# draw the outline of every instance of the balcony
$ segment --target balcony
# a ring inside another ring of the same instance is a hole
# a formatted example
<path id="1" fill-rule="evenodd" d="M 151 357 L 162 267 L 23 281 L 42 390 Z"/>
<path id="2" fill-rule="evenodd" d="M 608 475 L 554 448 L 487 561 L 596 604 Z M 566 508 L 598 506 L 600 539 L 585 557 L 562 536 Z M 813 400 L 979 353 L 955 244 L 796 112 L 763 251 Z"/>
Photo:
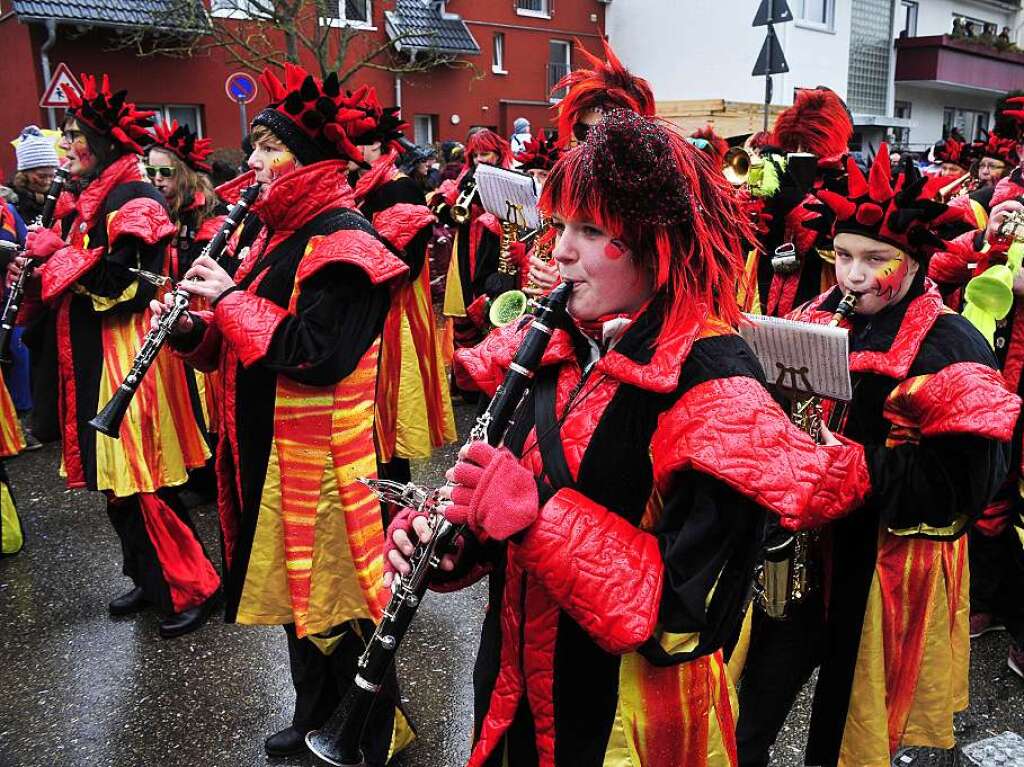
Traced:
<path id="1" fill-rule="evenodd" d="M 1001 50 L 994 47 L 946 35 L 901 38 L 896 41 L 896 55 L 895 82 L 937 89 L 988 95 L 999 94 L 1019 88 L 1024 81 L 1024 52 Z"/>

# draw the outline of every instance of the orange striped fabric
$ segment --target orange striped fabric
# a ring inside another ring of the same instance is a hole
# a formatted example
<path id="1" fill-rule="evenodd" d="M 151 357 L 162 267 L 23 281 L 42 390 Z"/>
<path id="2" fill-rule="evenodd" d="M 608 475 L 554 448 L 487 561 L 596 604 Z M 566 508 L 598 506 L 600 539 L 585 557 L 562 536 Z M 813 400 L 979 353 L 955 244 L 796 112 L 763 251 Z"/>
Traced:
<path id="1" fill-rule="evenodd" d="M 25 447 L 24 438 L 12 400 L 1 373 L 0 374 L 0 458 L 13 456 L 19 454 Z"/>

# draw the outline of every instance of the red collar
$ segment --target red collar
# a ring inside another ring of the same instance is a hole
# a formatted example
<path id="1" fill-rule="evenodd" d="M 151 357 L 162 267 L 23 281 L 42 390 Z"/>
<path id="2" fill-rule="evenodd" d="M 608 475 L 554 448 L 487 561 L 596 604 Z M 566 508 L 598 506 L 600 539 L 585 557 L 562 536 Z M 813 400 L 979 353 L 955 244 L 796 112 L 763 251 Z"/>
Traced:
<path id="1" fill-rule="evenodd" d="M 145 180 L 138 155 L 128 154 L 117 159 L 102 171 L 100 175 L 86 186 L 76 199 L 69 193 L 63 194 L 57 212 L 58 218 L 62 218 L 75 209 L 79 216 L 79 223 L 85 224 L 86 231 L 91 230 L 96 223 L 96 218 L 102 209 L 103 203 L 114 188 L 124 183 Z"/>
<path id="2" fill-rule="evenodd" d="M 255 171 L 250 170 L 217 187 L 215 191 L 219 198 L 229 205 L 234 205 L 239 199 L 243 190 L 255 183 Z"/>
<path id="3" fill-rule="evenodd" d="M 356 207 L 353 192 L 347 181 L 347 163 L 340 160 L 328 160 L 299 168 L 275 180 L 252 208 L 265 225 L 279 232 L 297 230 L 322 211 Z"/>
<path id="4" fill-rule="evenodd" d="M 912 300 L 908 306 L 899 328 L 888 350 L 850 352 L 850 371 L 858 373 L 872 373 L 900 380 L 906 377 L 919 352 L 921 345 L 940 315 L 949 312 L 935 284 L 930 280 L 926 280 L 924 292 Z M 797 317 L 798 320 L 826 325 L 832 318 L 832 312 L 818 308 L 836 293 L 837 287 L 814 299 Z M 845 321 L 839 326 L 849 328 L 849 323 Z"/>
<path id="5" fill-rule="evenodd" d="M 359 204 L 363 203 L 368 195 L 377 188 L 397 178 L 400 174 L 394 163 L 396 154 L 390 150 L 377 159 L 366 173 L 358 179 L 354 191 L 355 197 Z"/>

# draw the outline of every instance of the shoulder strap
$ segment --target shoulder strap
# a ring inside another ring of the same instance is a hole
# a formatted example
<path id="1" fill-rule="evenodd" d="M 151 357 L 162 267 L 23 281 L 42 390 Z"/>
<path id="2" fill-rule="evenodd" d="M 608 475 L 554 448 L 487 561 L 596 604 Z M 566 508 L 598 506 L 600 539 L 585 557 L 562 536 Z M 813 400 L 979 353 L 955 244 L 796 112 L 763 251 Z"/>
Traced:
<path id="1" fill-rule="evenodd" d="M 535 389 L 535 421 L 539 452 L 542 460 L 543 470 L 552 488 L 556 490 L 565 487 L 573 487 L 575 483 L 568 465 L 563 446 L 556 410 L 557 374 L 559 368 L 555 367 L 544 375 L 538 376 Z"/>

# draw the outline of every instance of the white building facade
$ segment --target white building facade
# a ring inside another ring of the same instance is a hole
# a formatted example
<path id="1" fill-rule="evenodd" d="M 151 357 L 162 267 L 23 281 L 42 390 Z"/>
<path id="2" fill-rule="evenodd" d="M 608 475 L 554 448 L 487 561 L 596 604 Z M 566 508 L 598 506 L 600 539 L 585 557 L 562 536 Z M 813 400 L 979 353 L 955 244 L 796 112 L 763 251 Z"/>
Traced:
<path id="1" fill-rule="evenodd" d="M 773 112 L 791 104 L 796 89 L 825 85 L 840 94 L 851 108 L 856 128 L 854 147 L 870 152 L 883 138 L 922 151 L 955 125 L 970 139 L 991 125 L 996 100 L 1010 89 L 1024 89 L 1024 39 L 1024 13 L 1021 0 L 787 0 L 795 20 L 774 27 L 790 70 L 774 76 Z M 765 28 L 750 26 L 761 0 L 611 0 L 606 19 L 610 42 L 626 65 L 650 81 L 662 112 L 686 129 L 711 119 L 722 134 L 729 135 L 760 129 L 765 79 L 750 74 L 765 36 Z"/>

